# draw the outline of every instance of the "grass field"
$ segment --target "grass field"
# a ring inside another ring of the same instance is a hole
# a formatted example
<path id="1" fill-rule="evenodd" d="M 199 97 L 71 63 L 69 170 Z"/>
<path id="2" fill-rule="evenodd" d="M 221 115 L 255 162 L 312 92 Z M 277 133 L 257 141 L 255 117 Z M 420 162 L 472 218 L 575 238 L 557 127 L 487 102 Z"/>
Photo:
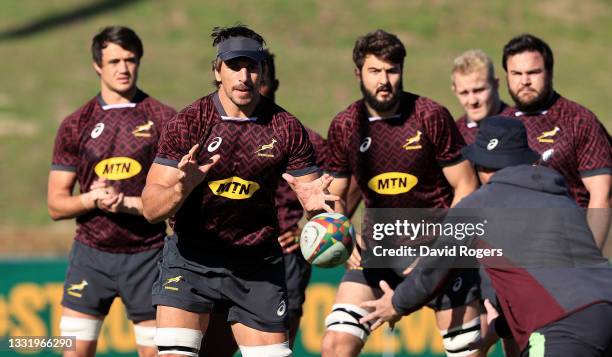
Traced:
<path id="1" fill-rule="evenodd" d="M 126 4 L 118 1 L 36 0 L 7 0 L 0 5 L 0 55 L 3 71 L 0 81 L 0 213 L 0 234 L 7 236 L 24 229 L 34 229 L 44 235 L 50 222 L 46 212 L 46 182 L 55 131 L 63 118 L 96 93 L 99 85 L 91 67 L 89 49 L 91 37 L 101 27 L 111 24 L 123 24 L 134 28 L 144 40 L 145 52 L 140 74 L 140 87 L 152 95 L 178 108 L 211 91 L 210 61 L 214 55 L 209 35 L 212 26 L 243 22 L 264 35 L 272 51 L 277 54 L 278 73 L 281 83 L 278 102 L 308 125 L 325 135 L 331 117 L 360 95 L 352 72 L 351 51 L 356 37 L 376 28 L 382 28 L 398 34 L 408 48 L 403 87 L 442 102 L 456 115 L 460 114 L 459 107 L 449 88 L 449 68 L 454 57 L 467 48 L 480 47 L 489 53 L 498 65 L 504 43 L 514 35 L 525 32 L 537 34 L 549 42 L 556 55 L 555 87 L 563 94 L 589 107 L 610 129 L 612 108 L 609 86 L 612 52 L 612 3 L 606 0 L 486 1 L 332 1 L 328 0 L 308 1 L 138 1 Z M 99 5 L 97 11 L 74 11 L 92 5 Z M 509 99 L 502 79 L 502 98 Z M 31 31 L 13 31 L 28 25 Z"/>

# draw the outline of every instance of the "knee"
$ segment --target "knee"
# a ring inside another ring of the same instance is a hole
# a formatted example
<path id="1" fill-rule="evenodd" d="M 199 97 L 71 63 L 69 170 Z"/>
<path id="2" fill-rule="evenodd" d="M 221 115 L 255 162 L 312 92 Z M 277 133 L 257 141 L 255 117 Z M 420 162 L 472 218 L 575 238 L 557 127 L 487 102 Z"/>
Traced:
<path id="1" fill-rule="evenodd" d="M 334 337 L 335 333 L 330 331 L 326 331 L 322 340 L 321 352 L 323 357 L 333 356 L 335 355 L 334 346 L 335 346 L 334 341 Z"/>
<path id="2" fill-rule="evenodd" d="M 364 342 L 360 339 L 350 334 L 341 332 L 331 331 L 327 330 L 323 338 L 321 349 L 323 357 L 334 357 L 357 356 L 363 347 Z"/>

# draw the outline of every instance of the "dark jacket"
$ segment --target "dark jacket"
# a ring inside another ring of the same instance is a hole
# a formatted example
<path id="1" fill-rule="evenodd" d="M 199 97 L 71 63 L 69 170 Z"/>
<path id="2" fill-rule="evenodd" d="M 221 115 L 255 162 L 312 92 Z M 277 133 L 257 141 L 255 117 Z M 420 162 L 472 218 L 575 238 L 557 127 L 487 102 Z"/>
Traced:
<path id="1" fill-rule="evenodd" d="M 564 179 L 555 171 L 547 167 L 525 165 L 506 168 L 495 173 L 490 182 L 461 201 L 456 207 L 456 211 L 487 222 L 485 237 L 468 239 L 459 243 L 474 248 L 501 248 L 504 257 L 485 257 L 478 259 L 490 280 L 512 333 L 521 348 L 525 348 L 530 334 L 535 330 L 598 302 L 612 302 L 612 268 L 596 245 L 586 220 L 586 212 L 578 206 L 569 195 Z M 396 288 L 392 303 L 397 311 L 404 314 L 421 307 L 432 294 L 432 289 L 438 289 L 448 273 L 447 269 L 427 268 L 441 266 L 430 263 L 426 257 L 420 264 L 424 269 L 418 274 L 411 274 Z"/>

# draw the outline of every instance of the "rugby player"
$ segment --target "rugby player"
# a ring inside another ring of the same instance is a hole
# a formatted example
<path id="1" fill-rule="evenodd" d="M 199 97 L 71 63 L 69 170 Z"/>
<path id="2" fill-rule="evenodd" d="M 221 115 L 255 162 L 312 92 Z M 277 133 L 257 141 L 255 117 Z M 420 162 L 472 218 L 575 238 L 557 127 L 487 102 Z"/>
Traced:
<path id="1" fill-rule="evenodd" d="M 498 114 L 509 106 L 499 98 L 499 79 L 496 75 L 493 63 L 489 56 L 480 49 L 469 49 L 454 59 L 451 74 L 451 88 L 464 110 L 464 114 L 455 122 L 467 145 L 474 143 L 479 126 L 483 119 Z M 505 355 L 518 355 L 518 348 L 511 339 L 503 339 Z M 488 321 L 496 314 L 491 303 L 487 302 L 484 306 L 490 307 L 481 318 L 481 322 Z M 495 301 L 492 296 L 488 297 L 483 291 L 483 299 L 491 298 Z"/>
<path id="2" fill-rule="evenodd" d="M 345 199 L 352 174 L 363 194 L 366 208 L 448 208 L 476 189 L 477 179 L 469 162 L 463 160 L 460 150 L 464 142 L 449 112 L 442 106 L 427 98 L 403 91 L 402 74 L 405 48 L 397 36 L 378 29 L 358 39 L 353 50 L 356 77 L 359 81 L 363 97 L 338 114 L 331 123 L 328 136 L 329 153 L 328 168 L 335 178 L 329 191 Z M 370 332 L 370 324 L 362 324 L 358 321 L 369 312 L 359 305 L 380 295 L 379 282 L 386 279 L 392 286 L 403 278 L 390 269 L 371 269 L 352 266 L 346 273 L 339 287 L 333 309 L 326 319 L 327 330 L 322 343 L 323 356 L 356 356 L 362 348 Z M 468 344 L 480 338 L 478 271 L 466 271 L 457 276 L 458 288 L 451 289 L 432 300 L 430 306 L 436 310 L 437 322 L 444 339 L 444 345 L 449 356 L 471 356 L 478 352 L 468 348 Z M 405 186 L 390 187 L 391 182 L 407 182 Z M 390 180 L 398 174 L 407 180 Z M 341 203 L 336 206 L 338 211 L 345 212 Z M 358 248 L 353 251 L 358 256 Z M 386 177 L 389 181 L 383 184 Z"/>
<path id="3" fill-rule="evenodd" d="M 283 250 L 286 275 L 289 329 L 289 343 L 292 348 L 299 327 L 302 314 L 302 306 L 305 300 L 305 291 L 311 277 L 311 267 L 304 259 L 299 248 L 299 240 L 301 229 L 298 224 L 303 215 L 303 209 L 294 193 L 286 182 L 281 181 L 277 189 L 275 199 L 280 233 L 278 240 Z M 230 325 L 227 321 L 227 313 L 213 313 L 200 350 L 200 356 L 230 357 L 234 355 L 238 347 L 232 335 Z M 274 101 L 276 91 L 281 83 L 276 77 L 275 56 L 265 49 L 264 70 L 264 76 L 259 90 L 260 94 Z M 323 138 L 317 133 L 306 127 L 309 138 L 315 152 L 317 166 L 323 169 L 327 146 Z"/>
<path id="4" fill-rule="evenodd" d="M 523 34 L 512 39 L 504 46 L 502 63 L 505 70 L 509 93 L 514 101 L 515 107 L 504 110 L 502 114 L 517 118 L 523 122 L 526 128 L 530 147 L 540 153 L 549 166 L 563 175 L 567 182 L 570 194 L 580 206 L 589 209 L 589 221 L 599 246 L 602 247 L 609 227 L 609 214 L 612 179 L 612 157 L 609 136 L 601 123 L 593 113 L 583 106 L 560 95 L 553 89 L 553 72 L 554 60 L 551 48 L 541 39 L 529 34 Z"/>
<path id="5" fill-rule="evenodd" d="M 498 114 L 508 106 L 499 98 L 499 80 L 495 73 L 493 64 L 488 55 L 479 49 L 471 49 L 464 52 L 459 56 L 454 59 L 451 75 L 451 89 L 455 95 L 464 110 L 464 114 L 456 121 L 457 126 L 467 144 L 473 143 L 478 129 L 479 122 L 487 117 Z"/>
<path id="6" fill-rule="evenodd" d="M 57 133 L 48 184 L 48 211 L 53 220 L 76 218 L 77 232 L 70 254 L 63 295 L 60 329 L 63 336 L 77 336 L 76 351 L 65 351 L 64 356 L 91 356 L 95 354 L 100 327 L 116 296 L 120 296 L 135 327 L 136 342 L 140 356 L 153 356 L 157 354 L 153 339 L 155 332 L 155 310 L 152 306 L 150 292 L 157 273 L 156 264 L 160 257 L 166 227 L 164 223 L 149 224 L 142 215 L 141 194 L 148 170 L 155 157 L 155 149 L 162 127 L 176 112 L 172 109 L 149 96 L 137 88 L 138 71 L 143 52 L 142 42 L 133 30 L 125 27 L 115 26 L 105 28 L 92 39 L 93 66 L 100 80 L 100 93 L 63 120 Z M 77 182 L 81 194 L 72 194 Z"/>
<path id="7" fill-rule="evenodd" d="M 477 191 L 465 198 L 456 206 L 459 215 L 475 217 L 477 221 L 489 220 L 486 235 L 481 239 L 471 237 L 460 242 L 468 246 L 481 249 L 501 249 L 503 257 L 496 258 L 486 257 L 478 258 L 497 295 L 502 314 L 491 323 L 489 332 L 478 344 L 486 351 L 500 336 L 513 336 L 522 350 L 521 356 L 568 357 L 581 356 L 590 357 L 609 356 L 612 351 L 612 331 L 609 327 L 612 316 L 612 268 L 597 246 L 583 211 L 569 195 L 566 182 L 558 172 L 550 168 L 531 164 L 539 161 L 540 155 L 529 147 L 525 126 L 518 120 L 498 116 L 489 118 L 482 123 L 475 143 L 465 148 L 462 152 L 477 168 L 483 186 Z M 374 327 L 393 321 L 418 309 L 448 273 L 448 269 L 426 269 L 441 266 L 441 259 L 446 260 L 445 266 L 452 266 L 448 261 L 457 259 L 448 256 L 443 258 L 422 257 L 417 266 L 425 267 L 426 274 L 411 274 L 394 290 L 387 289 L 380 299 L 364 304 L 375 309 L 371 314 L 362 319 L 362 323 L 374 322 Z M 446 244 L 450 241 L 439 239 L 440 244 Z"/>
<path id="8" fill-rule="evenodd" d="M 306 131 L 296 118 L 260 94 L 264 55 L 264 40 L 260 35 L 243 25 L 213 29 L 213 46 L 217 46 L 217 56 L 212 65 L 218 90 L 197 100 L 180 112 L 166 126 L 158 146 L 158 153 L 149 173 L 143 195 L 144 216 L 153 223 L 172 217 L 175 235 L 166 239 L 160 270 L 160 276 L 153 289 L 153 302 L 157 307 L 157 330 L 155 340 L 161 354 L 170 356 L 197 355 L 212 312 L 227 310 L 233 334 L 243 356 L 291 356 L 287 333 L 287 300 L 283 254 L 277 239 L 279 235 L 274 199 L 277 186 L 282 174 L 296 194 L 308 217 L 323 210 L 333 211 L 325 200 L 335 201 L 337 197 L 324 193 L 332 179 L 328 174 L 320 177 L 314 159 L 314 153 Z"/>

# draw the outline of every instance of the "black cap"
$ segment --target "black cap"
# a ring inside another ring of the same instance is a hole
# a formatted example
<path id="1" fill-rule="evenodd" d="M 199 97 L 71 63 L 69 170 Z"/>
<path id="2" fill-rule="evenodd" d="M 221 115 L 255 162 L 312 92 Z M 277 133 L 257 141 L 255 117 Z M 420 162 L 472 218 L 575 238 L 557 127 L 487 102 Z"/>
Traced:
<path id="1" fill-rule="evenodd" d="M 250 38 L 239 36 L 231 37 L 221 42 L 217 46 L 217 57 L 224 61 L 239 57 L 247 57 L 259 62 L 263 60 L 265 55 L 262 44 L 255 40 Z"/>
<path id="2" fill-rule="evenodd" d="M 462 150 L 463 156 L 476 165 L 483 167 L 494 169 L 501 169 L 510 166 L 515 166 L 525 164 L 531 164 L 537 161 L 541 156 L 529 147 L 526 130 L 524 124 L 519 120 L 501 116 L 493 116 L 483 120 L 480 124 L 475 143 L 465 147 Z"/>

